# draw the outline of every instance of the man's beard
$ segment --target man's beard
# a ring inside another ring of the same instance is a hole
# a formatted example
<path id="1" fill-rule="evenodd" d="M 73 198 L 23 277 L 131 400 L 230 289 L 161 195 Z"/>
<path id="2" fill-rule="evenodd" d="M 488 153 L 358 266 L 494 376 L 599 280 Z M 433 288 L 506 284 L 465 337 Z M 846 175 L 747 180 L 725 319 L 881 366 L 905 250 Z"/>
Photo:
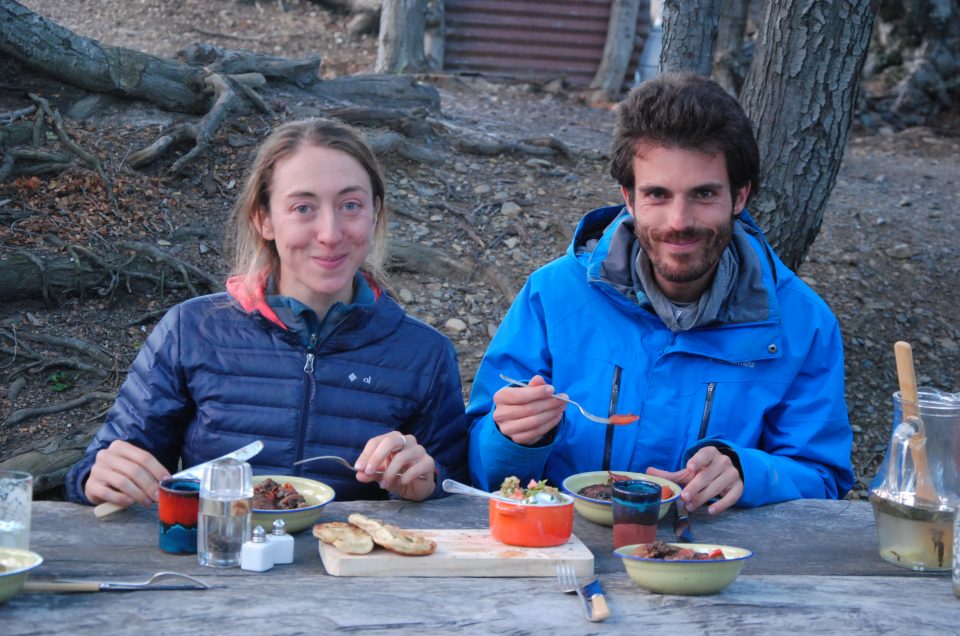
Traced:
<path id="1" fill-rule="evenodd" d="M 731 214 L 730 222 L 716 230 L 705 228 L 691 228 L 677 232 L 673 231 L 662 232 L 637 226 L 636 235 L 643 250 L 649 259 L 656 274 L 663 279 L 675 283 L 688 283 L 698 280 L 712 270 L 718 263 L 732 236 L 734 218 Z M 667 257 L 659 249 L 664 242 L 682 242 L 701 238 L 704 242 L 698 251 Z"/>

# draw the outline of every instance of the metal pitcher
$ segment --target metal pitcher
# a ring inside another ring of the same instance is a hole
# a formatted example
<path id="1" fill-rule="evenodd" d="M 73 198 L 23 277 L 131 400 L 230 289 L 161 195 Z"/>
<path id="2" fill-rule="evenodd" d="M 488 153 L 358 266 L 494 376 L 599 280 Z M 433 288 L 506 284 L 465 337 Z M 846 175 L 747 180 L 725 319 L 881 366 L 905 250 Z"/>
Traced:
<path id="1" fill-rule="evenodd" d="M 906 403 L 899 391 L 893 394 L 893 430 L 885 459 L 870 487 L 870 500 L 873 505 L 879 538 L 880 556 L 889 562 L 916 570 L 949 570 L 951 566 L 954 507 L 960 503 L 960 394 L 952 394 L 929 388 L 920 388 L 915 408 L 909 408 L 915 403 Z M 904 417 L 904 410 L 917 415 Z"/>

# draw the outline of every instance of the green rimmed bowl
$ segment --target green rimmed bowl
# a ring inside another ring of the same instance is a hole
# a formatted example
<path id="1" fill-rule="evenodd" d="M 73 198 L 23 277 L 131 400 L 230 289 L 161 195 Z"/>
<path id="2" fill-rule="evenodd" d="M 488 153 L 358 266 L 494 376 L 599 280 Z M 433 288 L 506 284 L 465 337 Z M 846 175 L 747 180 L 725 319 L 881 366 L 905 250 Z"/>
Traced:
<path id="1" fill-rule="evenodd" d="M 310 528 L 321 516 L 323 507 L 335 498 L 335 493 L 332 487 L 322 482 L 302 477 L 273 475 L 255 475 L 252 480 L 254 486 L 269 478 L 282 485 L 288 483 L 294 487 L 306 500 L 309 506 L 290 510 L 275 510 L 253 509 L 251 528 L 259 525 L 263 527 L 267 534 L 271 533 L 273 522 L 278 519 L 282 519 L 286 526 L 286 531 L 291 534 Z"/>
<path id="2" fill-rule="evenodd" d="M 722 545 L 695 543 L 671 543 L 670 545 L 708 553 L 720 548 L 724 555 L 724 560 L 670 560 L 646 558 L 632 555 L 633 551 L 641 545 L 650 544 L 632 544 L 616 549 L 613 554 L 621 558 L 629 577 L 640 587 L 653 593 L 673 595 L 704 595 L 716 593 L 724 589 L 734 582 L 741 572 L 747 559 L 753 556 L 752 550 Z"/>
<path id="3" fill-rule="evenodd" d="M 609 479 L 608 471 L 593 471 L 571 475 L 564 480 L 561 485 L 562 489 L 573 497 L 575 510 L 582 516 L 590 521 L 602 525 L 609 526 L 613 525 L 612 501 L 593 498 L 578 494 L 581 489 L 590 485 L 606 484 Z M 666 479 L 641 473 L 621 471 L 612 471 L 616 474 L 633 479 L 649 481 L 670 489 L 671 496 L 667 498 L 662 498 L 659 515 L 661 519 L 666 515 L 672 502 L 676 500 L 681 491 L 681 487 L 676 483 Z"/>
<path id="4" fill-rule="evenodd" d="M 20 591 L 27 578 L 29 571 L 40 565 L 44 561 L 39 554 L 28 550 L 6 547 L 0 547 L 0 584 L 0 603 L 4 602 Z"/>

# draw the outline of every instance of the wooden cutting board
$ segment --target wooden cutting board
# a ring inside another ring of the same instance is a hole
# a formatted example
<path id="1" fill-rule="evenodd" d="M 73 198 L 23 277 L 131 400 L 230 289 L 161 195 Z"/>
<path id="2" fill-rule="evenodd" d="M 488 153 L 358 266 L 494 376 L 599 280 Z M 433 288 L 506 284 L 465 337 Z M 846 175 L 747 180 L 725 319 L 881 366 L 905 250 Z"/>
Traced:
<path id="1" fill-rule="evenodd" d="M 591 576 L 594 570 L 594 555 L 574 534 L 565 545 L 546 548 L 528 548 L 505 545 L 492 538 L 488 529 L 416 529 L 417 532 L 436 541 L 437 549 L 433 554 L 426 556 L 403 556 L 378 547 L 367 555 L 353 555 L 342 552 L 331 545 L 320 542 L 320 555 L 327 573 L 336 576 L 468 577 L 555 577 L 558 563 L 571 563 L 579 577 Z"/>

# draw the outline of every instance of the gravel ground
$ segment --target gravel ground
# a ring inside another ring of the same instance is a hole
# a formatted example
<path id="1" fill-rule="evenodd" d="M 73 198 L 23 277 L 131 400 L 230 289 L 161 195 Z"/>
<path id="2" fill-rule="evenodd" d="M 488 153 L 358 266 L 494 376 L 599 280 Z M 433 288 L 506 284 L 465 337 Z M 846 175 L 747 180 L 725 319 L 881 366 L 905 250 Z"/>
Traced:
<path id="1" fill-rule="evenodd" d="M 587 107 L 578 97 L 537 85 L 493 82 L 483 78 L 423 77 L 439 89 L 446 122 L 513 138 L 552 133 L 583 157 L 577 160 L 457 155 L 446 148 L 446 160 L 435 166 L 387 157 L 393 238 L 427 245 L 470 267 L 442 275 L 404 271 L 393 272 L 392 286 L 410 312 L 448 332 L 458 349 L 466 393 L 477 364 L 513 293 L 533 269 L 561 254 L 580 214 L 619 198 L 603 161 L 590 158 L 606 151 L 614 118 L 608 109 Z M 960 275 L 960 125 L 946 117 L 934 127 L 872 133 L 854 131 L 819 236 L 799 273 L 823 296 L 841 321 L 846 356 L 847 402 L 855 434 L 854 462 L 858 483 L 850 497 L 863 497 L 883 455 L 890 429 L 891 395 L 897 386 L 892 347 L 901 338 L 914 344 L 919 383 L 960 392 L 960 327 L 956 321 Z M 291 57 L 321 53 L 325 78 L 368 70 L 376 55 L 376 38 L 350 36 L 345 30 L 346 19 L 305 0 L 217 2 L 142 0 L 24 0 L 27 6 L 85 36 L 163 56 L 200 41 Z M 142 291 L 104 299 L 70 300 L 58 308 L 20 301 L 0 307 L 0 327 L 72 336 L 93 341 L 118 358 L 117 370 L 105 381 L 67 374 L 66 387 L 57 390 L 49 375 L 32 377 L 15 402 L 0 396 L 0 414 L 6 417 L 18 408 L 61 402 L 91 390 L 113 390 L 153 322 L 131 323 L 146 312 L 169 306 L 183 296 Z M 223 274 L 218 227 L 230 206 L 232 192 L 227 188 L 204 189 L 202 173 L 171 180 L 148 171 L 127 177 L 140 195 L 129 200 L 130 216 L 148 218 L 136 228 L 141 240 L 172 244 L 167 248 L 207 270 Z M 80 444 L 99 423 L 104 403 L 0 427 L 0 461 L 32 450 Z M 240 180 L 250 148 L 228 143 L 229 134 L 253 134 L 272 122 L 244 120 L 215 141 L 217 183 Z M 116 164 L 133 138 L 149 138 L 145 131 L 128 130 L 115 121 L 108 132 L 101 121 L 75 131 Z M 19 235 L 4 238 L 6 246 L 26 239 Z M 172 117 L 153 112 L 154 124 Z M 61 225 L 50 230 L 62 236 L 70 229 Z M 148 220 L 164 209 L 165 221 Z M 0 385 L 6 385 L 5 369 L 0 369 Z"/>

